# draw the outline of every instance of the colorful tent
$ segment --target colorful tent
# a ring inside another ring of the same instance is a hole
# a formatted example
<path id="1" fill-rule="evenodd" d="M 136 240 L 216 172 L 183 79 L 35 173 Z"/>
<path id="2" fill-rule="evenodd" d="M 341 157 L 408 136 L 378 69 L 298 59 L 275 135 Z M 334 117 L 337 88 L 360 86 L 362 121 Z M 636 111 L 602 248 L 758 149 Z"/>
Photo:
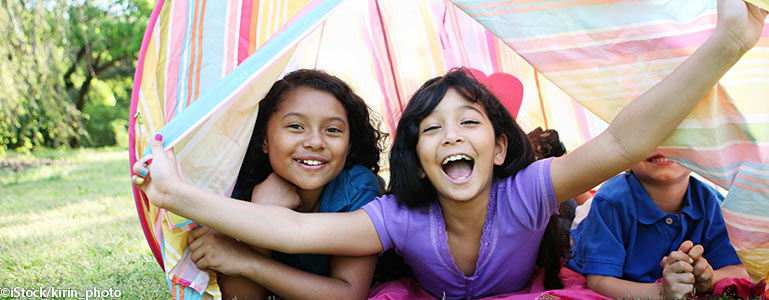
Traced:
<path id="1" fill-rule="evenodd" d="M 169 1 L 159 0 L 150 19 L 137 67 L 132 97 L 129 139 L 131 164 L 146 151 L 151 136 L 162 131 L 167 148 L 173 147 L 187 182 L 227 196 L 231 192 L 255 119 L 258 101 L 281 75 L 299 68 L 320 68 L 349 82 L 380 116 L 384 130 L 391 133 L 410 94 L 426 80 L 457 66 L 469 66 L 489 75 L 491 85 L 503 73 L 517 77 L 523 85 L 523 100 L 508 107 L 521 106 L 516 119 L 528 131 L 538 126 L 557 129 L 570 150 L 604 130 L 604 120 L 609 120 L 626 104 L 661 79 L 708 37 L 715 23 L 715 1 L 543 1 L 339 0 L 203 0 Z M 723 209 L 731 239 L 754 279 L 769 277 L 769 130 L 769 106 L 764 95 L 769 93 L 769 28 L 757 47 L 745 56 L 663 146 L 666 154 L 729 191 Z M 151 249 L 166 273 L 173 298 L 220 298 L 215 278 L 197 270 L 186 256 L 186 232 L 195 223 L 150 205 L 143 193 L 133 188 L 140 220 Z M 385 161 L 382 176 L 387 177 L 388 169 Z"/>

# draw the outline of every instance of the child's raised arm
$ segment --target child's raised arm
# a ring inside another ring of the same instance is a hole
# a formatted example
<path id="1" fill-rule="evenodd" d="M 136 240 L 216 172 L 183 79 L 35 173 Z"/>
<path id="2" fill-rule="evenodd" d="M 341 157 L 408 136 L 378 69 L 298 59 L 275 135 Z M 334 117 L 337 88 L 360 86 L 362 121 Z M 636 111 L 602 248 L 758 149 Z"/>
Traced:
<path id="1" fill-rule="evenodd" d="M 617 115 L 605 132 L 565 156 L 554 159 L 551 165 L 552 182 L 556 197 L 561 202 L 581 193 L 624 170 L 646 157 L 664 140 L 693 109 L 696 105 L 730 68 L 739 60 L 741 56 L 754 46 L 760 38 L 767 12 L 740 0 L 718 0 L 718 20 L 716 28 L 711 37 L 677 68 L 673 72 L 626 107 Z"/>
<path id="2" fill-rule="evenodd" d="M 177 172 L 175 157 L 171 151 L 164 152 L 162 142 L 162 136 L 158 135 L 151 143 L 153 162 L 148 166 L 149 174 L 147 180 L 140 180 L 134 175 L 133 182 L 143 190 L 154 205 L 190 219 L 249 244 L 286 253 L 330 254 L 352 256 L 372 255 L 381 252 L 383 248 L 373 224 L 365 211 L 359 209 L 353 212 L 333 213 L 301 214 L 287 208 L 240 201 L 198 188 L 183 181 Z M 134 170 L 141 169 L 135 165 Z"/>

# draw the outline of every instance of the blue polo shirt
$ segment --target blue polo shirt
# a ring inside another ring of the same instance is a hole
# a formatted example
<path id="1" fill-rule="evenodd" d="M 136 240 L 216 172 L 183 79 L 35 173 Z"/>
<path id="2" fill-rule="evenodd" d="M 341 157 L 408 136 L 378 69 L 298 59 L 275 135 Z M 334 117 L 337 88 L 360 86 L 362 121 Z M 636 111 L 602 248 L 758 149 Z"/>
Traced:
<path id="1" fill-rule="evenodd" d="M 662 268 L 659 263 L 663 257 L 678 249 L 683 241 L 689 240 L 704 247 L 704 256 L 714 269 L 741 263 L 728 237 L 720 208 L 723 196 L 714 189 L 694 177 L 690 177 L 688 188 L 684 197 L 685 205 L 680 214 L 672 214 L 664 212 L 655 204 L 636 177 L 631 173 L 623 173 L 607 181 L 595 195 L 589 214 L 572 233 L 574 244 L 573 248 L 574 258 L 569 261 L 568 266 L 578 273 L 609 276 L 637 282 L 653 282 L 662 277 Z"/>
<path id="2" fill-rule="evenodd" d="M 324 186 L 324 189 L 319 200 L 320 204 L 318 212 L 347 212 L 357 210 L 378 196 L 379 196 L 379 189 L 378 180 L 375 174 L 370 170 L 360 165 L 356 165 L 351 168 L 342 170 L 338 176 Z M 329 276 L 330 270 L 330 262 L 331 256 L 327 255 L 303 254 L 285 254 L 277 251 L 273 251 L 273 258 L 278 261 L 295 268 L 316 274 L 325 276 Z"/>

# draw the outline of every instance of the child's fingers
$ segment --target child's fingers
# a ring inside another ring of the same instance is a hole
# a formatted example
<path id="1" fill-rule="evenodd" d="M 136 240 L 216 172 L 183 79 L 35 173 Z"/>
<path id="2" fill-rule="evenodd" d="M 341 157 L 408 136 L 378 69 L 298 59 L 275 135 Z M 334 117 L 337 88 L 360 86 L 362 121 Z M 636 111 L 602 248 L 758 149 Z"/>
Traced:
<path id="1" fill-rule="evenodd" d="M 695 245 L 689 240 L 685 240 L 687 241 L 682 242 L 679 248 L 679 250 L 685 253 L 689 253 L 689 252 L 692 248 Z"/>
<path id="2" fill-rule="evenodd" d="M 705 274 L 707 270 L 710 266 L 707 260 L 703 257 L 699 259 L 698 259 L 694 265 L 693 268 L 694 268 L 693 272 L 696 276 L 700 277 L 698 276 Z M 702 279 L 709 279 L 706 277 Z"/>
<path id="3" fill-rule="evenodd" d="M 136 162 L 133 166 L 133 173 L 142 177 L 145 177 L 148 173 L 148 171 L 144 163 L 140 162 Z"/>
<path id="4" fill-rule="evenodd" d="M 210 231 L 211 230 L 207 227 L 205 226 L 201 226 L 199 227 L 193 228 L 190 232 L 188 236 L 188 240 L 191 239 L 193 240 L 199 238 L 199 237 L 204 235 Z"/>
<path id="5" fill-rule="evenodd" d="M 672 264 L 676 263 L 680 261 L 685 263 L 692 264 L 693 260 L 685 253 L 679 250 L 680 251 L 674 251 L 669 255 L 667 260 L 666 261 L 667 264 Z"/>
<path id="6" fill-rule="evenodd" d="M 136 175 L 132 175 L 131 179 L 132 183 L 133 184 L 138 187 L 140 187 L 145 183 L 145 179 Z"/>
<path id="7" fill-rule="evenodd" d="M 678 273 L 670 276 L 670 279 L 675 283 L 683 284 L 687 284 L 690 285 L 695 283 L 695 276 L 691 273 Z"/>
<path id="8" fill-rule="evenodd" d="M 162 134 L 158 133 L 158 135 L 157 133 L 152 141 L 151 140 L 150 146 L 153 157 L 157 157 L 156 158 L 164 153 L 163 144 L 162 142 L 163 138 Z"/>
<path id="9" fill-rule="evenodd" d="M 698 244 L 698 245 L 693 246 L 688 252 L 689 256 L 694 260 L 697 260 L 701 258 L 703 253 L 704 253 L 704 249 L 703 246 Z"/>
<path id="10" fill-rule="evenodd" d="M 664 268 L 665 265 L 668 259 L 668 256 L 664 256 L 660 262 L 660 266 Z"/>
<path id="11" fill-rule="evenodd" d="M 692 273 L 694 269 L 692 265 L 683 261 L 678 261 L 674 263 L 669 265 L 669 269 L 674 273 Z"/>

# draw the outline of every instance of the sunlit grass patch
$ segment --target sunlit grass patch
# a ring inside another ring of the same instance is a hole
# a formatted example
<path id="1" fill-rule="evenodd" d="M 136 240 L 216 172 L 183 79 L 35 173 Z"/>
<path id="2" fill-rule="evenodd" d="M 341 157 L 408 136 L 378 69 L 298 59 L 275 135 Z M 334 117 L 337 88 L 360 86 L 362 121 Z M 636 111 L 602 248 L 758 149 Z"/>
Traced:
<path id="1" fill-rule="evenodd" d="M 28 161 L 45 157 L 47 164 L 30 164 L 17 171 L 0 169 L 0 287 L 18 287 L 30 289 L 53 287 L 83 291 L 95 288 L 120 290 L 122 299 L 160 299 L 169 297 L 163 273 L 151 253 L 141 230 L 133 201 L 128 171 L 127 151 L 123 149 L 104 149 L 100 150 L 50 150 L 44 153 L 36 153 L 36 157 L 19 157 Z"/>

